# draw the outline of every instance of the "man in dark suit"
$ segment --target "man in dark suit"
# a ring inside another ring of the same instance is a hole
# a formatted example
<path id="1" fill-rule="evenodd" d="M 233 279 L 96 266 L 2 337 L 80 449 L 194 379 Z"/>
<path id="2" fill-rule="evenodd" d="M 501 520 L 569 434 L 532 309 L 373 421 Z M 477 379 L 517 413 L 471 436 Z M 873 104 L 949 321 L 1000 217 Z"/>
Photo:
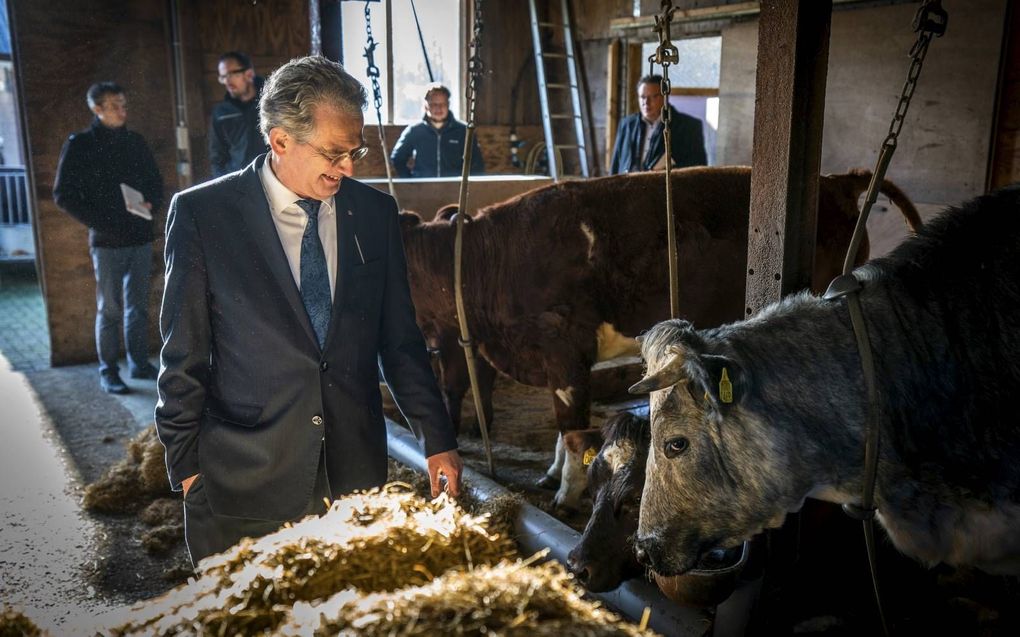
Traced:
<path id="1" fill-rule="evenodd" d="M 614 174 L 665 169 L 665 161 L 662 112 L 664 100 L 661 90 L 662 75 L 649 75 L 641 78 L 637 86 L 640 112 L 624 118 L 619 125 L 610 166 L 610 174 Z M 702 122 L 698 119 L 677 111 L 673 106 L 669 105 L 671 142 L 673 168 L 708 164 L 702 129 Z"/>
<path id="2" fill-rule="evenodd" d="M 163 341 L 156 422 L 173 488 L 184 491 L 186 537 L 193 562 L 230 547 L 243 537 L 269 534 L 287 521 L 324 511 L 323 499 L 383 484 L 387 476 L 386 442 L 378 380 L 379 367 L 426 454 L 434 496 L 439 494 L 441 474 L 451 495 L 459 494 L 461 465 L 453 429 L 432 372 L 410 298 L 395 200 L 352 179 L 353 165 L 368 152 L 362 135 L 365 89 L 339 65 L 317 56 L 288 62 L 269 77 L 260 100 L 260 127 L 271 149 L 245 169 L 175 195 L 168 217 L 165 255 L 166 279 L 161 318 Z"/>

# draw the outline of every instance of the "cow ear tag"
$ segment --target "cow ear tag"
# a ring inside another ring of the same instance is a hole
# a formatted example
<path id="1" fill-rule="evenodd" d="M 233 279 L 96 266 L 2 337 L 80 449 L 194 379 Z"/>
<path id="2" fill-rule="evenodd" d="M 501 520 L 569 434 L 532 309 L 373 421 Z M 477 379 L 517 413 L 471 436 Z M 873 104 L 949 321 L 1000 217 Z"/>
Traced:
<path id="1" fill-rule="evenodd" d="M 598 451 L 593 447 L 585 450 L 583 457 L 583 465 L 587 467 L 591 465 L 594 460 L 597 456 Z"/>
<path id="2" fill-rule="evenodd" d="M 733 387 L 728 375 L 728 370 L 724 366 L 719 384 L 719 396 L 722 403 L 728 404 L 733 402 Z"/>

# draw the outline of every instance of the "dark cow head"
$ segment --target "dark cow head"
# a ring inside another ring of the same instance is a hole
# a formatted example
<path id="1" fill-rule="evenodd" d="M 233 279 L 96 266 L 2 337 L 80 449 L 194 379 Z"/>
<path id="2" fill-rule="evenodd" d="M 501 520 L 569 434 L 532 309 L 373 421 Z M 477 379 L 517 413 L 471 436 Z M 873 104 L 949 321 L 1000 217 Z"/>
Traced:
<path id="1" fill-rule="evenodd" d="M 708 343 L 686 321 L 672 320 L 658 324 L 642 340 L 642 353 L 649 369 L 645 378 L 630 389 L 634 393 L 650 393 L 651 443 L 640 509 L 640 522 L 636 540 L 638 559 L 662 575 L 678 575 L 694 568 L 701 556 L 714 549 L 734 547 L 764 529 L 780 525 L 788 510 L 797 510 L 804 496 L 789 464 L 797 441 L 774 428 L 749 406 L 752 384 L 736 358 L 715 352 L 724 348 L 721 342 Z"/>
<path id="2" fill-rule="evenodd" d="M 635 556 L 632 536 L 637 530 L 641 491 L 644 485 L 645 467 L 650 437 L 649 422 L 624 411 L 609 419 L 603 426 L 604 445 L 588 468 L 588 488 L 593 500 L 593 511 L 579 543 L 568 555 L 568 566 L 582 584 L 592 591 L 600 592 L 615 589 L 623 580 L 644 573 Z"/>

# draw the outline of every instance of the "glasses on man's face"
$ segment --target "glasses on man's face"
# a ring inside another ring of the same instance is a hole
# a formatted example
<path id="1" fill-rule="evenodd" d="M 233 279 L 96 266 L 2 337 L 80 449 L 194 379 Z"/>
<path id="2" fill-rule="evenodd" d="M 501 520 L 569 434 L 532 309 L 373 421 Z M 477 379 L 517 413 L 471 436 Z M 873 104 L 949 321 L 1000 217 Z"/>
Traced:
<path id="1" fill-rule="evenodd" d="M 239 69 L 230 70 L 225 74 L 218 75 L 218 83 L 225 84 L 228 80 L 228 79 L 238 74 L 242 74 L 248 70 L 247 68 L 243 68 Z"/>
<path id="2" fill-rule="evenodd" d="M 327 161 L 332 168 L 349 159 L 352 163 L 356 163 L 362 159 L 368 154 L 369 150 L 368 146 L 362 145 L 349 151 L 345 151 L 338 153 L 329 153 L 318 147 L 310 143 L 305 143 L 318 155 Z"/>

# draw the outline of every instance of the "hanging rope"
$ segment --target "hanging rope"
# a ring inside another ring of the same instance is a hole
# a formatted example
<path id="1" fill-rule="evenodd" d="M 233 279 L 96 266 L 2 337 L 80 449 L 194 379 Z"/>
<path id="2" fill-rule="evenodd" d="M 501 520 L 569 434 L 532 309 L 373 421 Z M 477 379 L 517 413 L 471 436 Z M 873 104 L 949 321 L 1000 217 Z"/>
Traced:
<path id="1" fill-rule="evenodd" d="M 389 155 L 384 135 L 384 130 L 381 112 L 382 102 L 382 96 L 379 82 L 380 70 L 374 60 L 374 52 L 378 44 L 374 39 L 371 24 L 371 0 L 366 0 L 364 11 L 367 38 L 365 50 L 363 56 L 367 61 L 367 74 L 372 84 L 374 104 L 377 116 L 377 127 L 380 145 L 382 150 L 383 161 L 385 165 L 390 194 L 396 202 L 399 210 L 400 206 L 395 187 L 390 164 Z"/>
<path id="2" fill-rule="evenodd" d="M 649 57 L 650 70 L 655 63 L 662 67 L 662 80 L 660 84 L 660 90 L 663 97 L 661 116 L 663 127 L 665 158 L 665 177 L 668 271 L 670 295 L 670 316 L 674 319 L 679 318 L 677 241 L 672 202 L 672 187 L 671 122 L 669 99 L 671 88 L 669 77 L 669 65 L 679 63 L 679 54 L 677 48 L 672 44 L 669 30 L 674 10 L 671 0 L 661 0 L 662 14 L 655 16 L 656 24 L 654 30 L 659 36 L 659 45 L 655 53 Z"/>
<path id="3" fill-rule="evenodd" d="M 911 66 L 887 135 L 884 141 L 844 263 L 842 275 L 832 282 L 824 297 L 828 300 L 846 296 L 850 318 L 861 360 L 862 373 L 867 394 L 864 476 L 861 505 L 846 504 L 842 507 L 848 515 L 862 522 L 875 599 L 884 634 L 889 635 L 879 589 L 874 534 L 874 519 L 877 509 L 874 505 L 874 492 L 877 479 L 878 453 L 880 438 L 879 421 L 880 407 L 872 348 L 859 296 L 863 284 L 852 275 L 853 263 L 866 229 L 867 220 L 896 148 L 899 135 L 932 38 L 942 36 L 946 28 L 948 17 L 939 0 L 926 0 L 915 16 L 912 28 L 919 34 L 910 51 Z"/>
<path id="4" fill-rule="evenodd" d="M 478 382 L 475 352 L 468 325 L 463 293 L 463 235 L 467 214 L 468 182 L 474 143 L 475 121 L 475 108 L 477 96 L 477 85 L 483 70 L 483 62 L 480 55 L 482 26 L 482 0 L 474 0 L 474 24 L 473 35 L 470 45 L 472 53 L 468 63 L 469 79 L 467 91 L 467 113 L 466 130 L 456 226 L 454 258 L 454 288 L 457 313 L 461 335 L 460 343 L 464 350 L 475 407 L 487 459 L 489 475 L 495 478 L 495 471 L 488 431 L 488 425 L 482 405 Z"/>
<path id="5" fill-rule="evenodd" d="M 431 67 L 428 53 L 417 14 L 414 0 L 410 0 L 413 15 L 418 34 L 423 56 L 428 74 L 430 83 L 434 83 L 435 81 L 433 72 Z"/>

